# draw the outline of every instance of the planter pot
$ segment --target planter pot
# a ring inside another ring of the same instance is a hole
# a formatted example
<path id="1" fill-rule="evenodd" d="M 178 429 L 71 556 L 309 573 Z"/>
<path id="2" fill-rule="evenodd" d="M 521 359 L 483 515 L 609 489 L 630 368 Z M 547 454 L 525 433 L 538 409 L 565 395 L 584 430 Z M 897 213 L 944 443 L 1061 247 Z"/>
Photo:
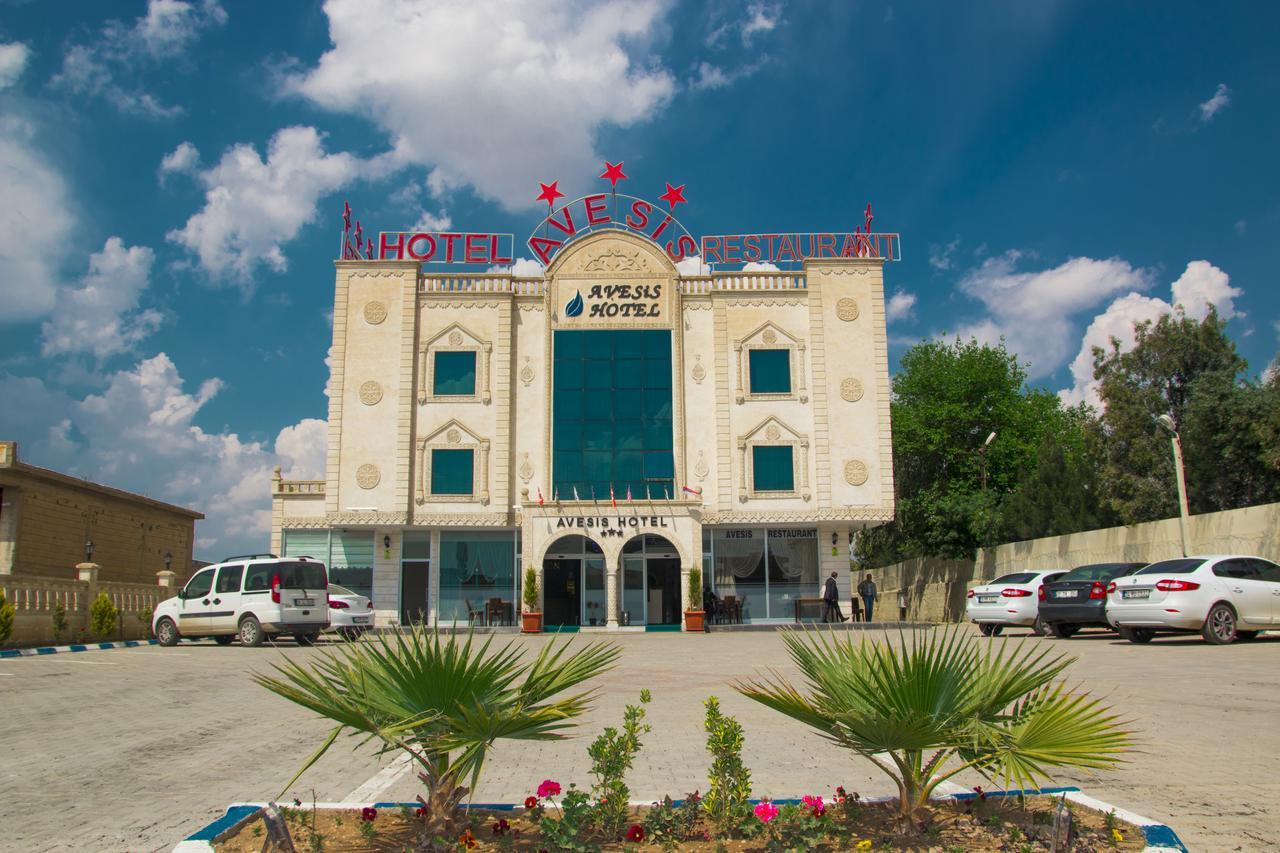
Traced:
<path id="1" fill-rule="evenodd" d="M 685 631 L 701 633 L 704 632 L 704 623 L 705 611 L 684 611 L 685 621 Z"/>
<path id="2" fill-rule="evenodd" d="M 521 629 L 522 633 L 540 633 L 542 630 L 542 618 L 543 614 L 540 612 L 523 612 L 521 615 Z"/>

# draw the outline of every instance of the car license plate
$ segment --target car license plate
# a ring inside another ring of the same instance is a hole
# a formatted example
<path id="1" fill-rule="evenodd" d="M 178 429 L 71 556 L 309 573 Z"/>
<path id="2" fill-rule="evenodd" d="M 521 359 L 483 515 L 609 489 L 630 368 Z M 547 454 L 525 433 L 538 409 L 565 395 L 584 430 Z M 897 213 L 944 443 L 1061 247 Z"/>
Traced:
<path id="1" fill-rule="evenodd" d="M 351 621 L 355 624 L 364 624 L 368 622 L 368 617 L 353 617 Z"/>
<path id="2" fill-rule="evenodd" d="M 1052 593 L 1054 598 L 1062 599 L 1067 598 L 1075 598 L 1077 593 L 1073 590 L 1059 590 Z"/>
<path id="3" fill-rule="evenodd" d="M 999 597 L 995 595 L 985 596 L 980 594 L 977 598 L 979 604 L 987 604 L 996 603 Z"/>
<path id="4" fill-rule="evenodd" d="M 314 606 L 315 603 L 313 598 L 304 598 L 300 599 L 294 599 L 294 605 L 298 607 L 309 607 Z"/>
<path id="5" fill-rule="evenodd" d="M 1122 593 L 1122 599 L 1148 599 L 1150 596 L 1150 590 L 1142 589 L 1144 590 L 1124 590 Z"/>

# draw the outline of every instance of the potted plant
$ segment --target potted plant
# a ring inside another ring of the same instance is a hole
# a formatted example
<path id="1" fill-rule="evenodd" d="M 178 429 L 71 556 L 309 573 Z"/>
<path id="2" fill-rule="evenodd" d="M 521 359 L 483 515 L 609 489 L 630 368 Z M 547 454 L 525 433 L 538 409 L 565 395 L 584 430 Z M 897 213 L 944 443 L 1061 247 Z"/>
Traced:
<path id="1" fill-rule="evenodd" d="M 524 578 L 523 601 L 523 611 L 521 615 L 521 629 L 523 633 L 540 633 L 542 629 L 542 613 L 537 609 L 539 601 L 537 572 L 530 565 L 526 570 Z"/>
<path id="2" fill-rule="evenodd" d="M 695 567 L 690 570 L 688 581 L 688 602 L 690 609 L 685 610 L 684 614 L 685 620 L 685 631 L 690 632 L 704 632 L 705 613 L 702 608 L 703 594 L 701 568 Z"/>

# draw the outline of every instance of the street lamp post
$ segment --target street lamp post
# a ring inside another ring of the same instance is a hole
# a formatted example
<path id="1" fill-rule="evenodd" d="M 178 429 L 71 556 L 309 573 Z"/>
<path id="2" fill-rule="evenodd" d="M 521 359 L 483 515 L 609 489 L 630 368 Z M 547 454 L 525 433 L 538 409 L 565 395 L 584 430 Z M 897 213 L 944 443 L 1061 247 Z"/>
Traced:
<path id="1" fill-rule="evenodd" d="M 85 542 L 84 548 L 85 556 L 85 562 L 91 562 L 95 546 L 92 540 L 90 539 Z"/>
<path id="2" fill-rule="evenodd" d="M 1175 471 L 1177 484 L 1180 528 L 1183 557 L 1188 556 L 1190 552 L 1189 537 L 1189 513 L 1185 480 L 1183 456 L 1179 433 L 1171 416 L 1167 414 L 1162 414 L 1157 419 L 1158 424 L 1170 434 L 1175 464 Z"/>
<path id="3" fill-rule="evenodd" d="M 986 452 L 996 437 L 996 431 L 991 431 L 978 451 L 980 457 L 981 475 L 981 486 L 983 493 L 983 504 L 987 515 L 986 534 L 983 544 L 984 549 L 990 544 L 991 532 L 991 526 L 993 521 L 991 509 L 986 504 L 987 478 L 987 467 Z"/>

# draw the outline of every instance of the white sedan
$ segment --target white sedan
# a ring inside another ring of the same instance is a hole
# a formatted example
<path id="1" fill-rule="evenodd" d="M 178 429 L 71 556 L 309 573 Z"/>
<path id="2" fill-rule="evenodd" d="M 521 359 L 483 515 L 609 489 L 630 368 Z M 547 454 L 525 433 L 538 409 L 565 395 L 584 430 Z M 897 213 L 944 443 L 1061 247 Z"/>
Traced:
<path id="1" fill-rule="evenodd" d="M 1116 579 L 1108 588 L 1107 618 L 1123 637 L 1134 643 L 1148 643 L 1157 632 L 1199 632 L 1208 643 L 1227 644 L 1237 639 L 1252 640 L 1261 630 L 1280 625 L 1280 566 L 1267 560 L 1247 555 L 1215 555 L 1172 559 L 1154 563 L 1129 576 Z"/>
<path id="2" fill-rule="evenodd" d="M 978 624 L 983 636 L 998 636 L 1005 626 L 1030 626 L 1036 634 L 1043 636 L 1045 631 L 1038 618 L 1038 593 L 1042 584 L 1055 580 L 1066 573 L 1066 569 L 1050 569 L 1013 573 L 998 577 L 989 583 L 968 590 L 966 604 L 966 618 Z"/>
<path id="3" fill-rule="evenodd" d="M 371 599 L 339 585 L 329 584 L 328 588 L 329 608 L 329 630 L 335 630 L 345 639 L 354 640 L 374 626 L 375 616 Z"/>

